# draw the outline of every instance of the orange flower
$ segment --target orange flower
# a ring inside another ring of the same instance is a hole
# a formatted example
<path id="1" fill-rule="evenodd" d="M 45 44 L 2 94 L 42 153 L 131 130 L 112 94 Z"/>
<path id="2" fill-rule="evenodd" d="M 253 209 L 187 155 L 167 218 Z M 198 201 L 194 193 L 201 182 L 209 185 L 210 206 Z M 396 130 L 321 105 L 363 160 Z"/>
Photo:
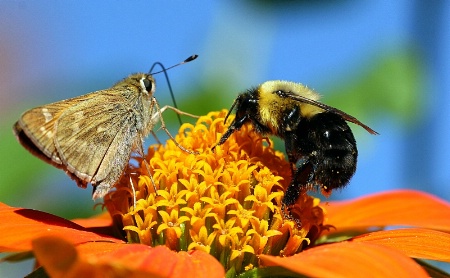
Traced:
<path id="1" fill-rule="evenodd" d="M 176 139 L 182 146 L 199 151 L 198 155 L 183 153 L 171 140 L 164 146 L 151 147 L 145 159 L 149 162 L 157 189 L 155 193 L 144 163 L 138 159 L 139 167 L 129 166 L 116 190 L 108 194 L 104 201 L 109 213 L 99 218 L 69 221 L 38 211 L 0 206 L 0 252 L 25 252 L 33 255 L 50 276 L 98 276 L 137 277 L 151 275 L 157 277 L 212 277 L 235 276 L 243 273 L 263 277 L 300 275 L 326 277 L 373 276 L 426 277 L 432 270 L 427 264 L 412 259 L 425 259 L 450 262 L 450 204 L 424 193 L 406 190 L 383 193 L 345 202 L 320 204 L 318 199 L 303 194 L 296 203 L 293 214 L 301 221 L 301 228 L 292 219 L 285 219 L 280 212 L 283 193 L 290 179 L 290 169 L 282 153 L 272 150 L 270 141 L 259 136 L 247 125 L 212 152 L 212 147 L 225 129 L 223 121 L 226 111 L 220 111 L 200 118 L 196 125 L 184 124 Z"/>

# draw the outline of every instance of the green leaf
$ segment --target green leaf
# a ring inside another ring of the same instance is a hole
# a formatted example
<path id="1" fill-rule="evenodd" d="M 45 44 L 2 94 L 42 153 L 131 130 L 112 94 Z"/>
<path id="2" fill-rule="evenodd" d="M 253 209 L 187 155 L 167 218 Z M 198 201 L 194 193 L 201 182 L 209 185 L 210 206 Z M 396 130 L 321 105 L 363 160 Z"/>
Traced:
<path id="1" fill-rule="evenodd" d="M 323 99 L 323 102 L 336 107 L 356 117 L 362 121 L 370 115 L 377 114 L 398 119 L 405 124 L 409 124 L 415 122 L 423 114 L 417 113 L 424 100 L 424 76 L 420 61 L 420 56 L 415 51 L 408 49 L 401 49 L 388 52 L 384 51 L 376 55 L 371 59 L 359 70 L 360 74 L 349 77 L 345 83 L 332 86 L 328 91 L 333 92 Z"/>

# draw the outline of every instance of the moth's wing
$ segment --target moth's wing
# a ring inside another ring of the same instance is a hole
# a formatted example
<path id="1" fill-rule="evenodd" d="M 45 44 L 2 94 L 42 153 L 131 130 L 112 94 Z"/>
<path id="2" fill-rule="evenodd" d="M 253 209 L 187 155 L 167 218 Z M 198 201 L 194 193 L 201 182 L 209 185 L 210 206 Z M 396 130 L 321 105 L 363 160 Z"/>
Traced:
<path id="1" fill-rule="evenodd" d="M 286 95 L 293 100 L 299 101 L 300 102 L 309 104 L 320 108 L 326 111 L 331 112 L 337 114 L 341 116 L 347 121 L 351 122 L 360 126 L 367 130 L 369 133 L 374 134 L 378 134 L 378 133 L 366 125 L 364 124 L 354 117 L 336 108 L 327 105 L 320 102 L 315 101 L 297 94 L 291 92 L 287 92 Z"/>
<path id="2" fill-rule="evenodd" d="M 54 143 L 54 137 L 56 132 L 55 125 L 61 114 L 72 106 L 92 98 L 95 97 L 95 93 L 85 95 L 37 107 L 24 112 L 20 118 L 13 127 L 13 130 L 19 142 L 29 151 L 34 155 L 46 162 L 56 167 L 65 171 L 80 187 L 84 188 L 87 186 L 87 182 L 79 178 L 70 171 L 67 168 L 62 162 Z"/>
<path id="3" fill-rule="evenodd" d="M 38 107 L 29 110 L 23 113 L 18 121 L 14 125 L 13 130 L 20 143 L 32 153 L 47 162 L 56 166 L 55 164 L 61 164 L 61 161 L 57 152 L 53 141 L 55 133 L 55 124 L 58 119 L 65 110 L 71 107 L 74 103 L 78 103 L 86 99 L 92 98 L 92 94 L 61 101 Z"/>
<path id="4" fill-rule="evenodd" d="M 99 91 L 96 97 L 71 107 L 61 115 L 56 124 L 55 145 L 62 163 L 66 165 L 67 169 L 84 181 L 95 184 L 107 178 L 115 181 L 119 179 L 129 159 L 134 144 L 137 139 L 136 112 L 132 108 L 133 98 L 125 98 L 121 93 L 113 88 L 107 91 Z"/>

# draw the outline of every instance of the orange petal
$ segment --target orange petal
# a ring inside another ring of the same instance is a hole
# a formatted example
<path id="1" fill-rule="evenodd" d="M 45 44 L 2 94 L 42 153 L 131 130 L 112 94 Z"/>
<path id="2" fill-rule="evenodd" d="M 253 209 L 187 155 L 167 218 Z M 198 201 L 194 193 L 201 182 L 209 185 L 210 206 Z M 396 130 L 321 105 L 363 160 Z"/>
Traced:
<path id="1" fill-rule="evenodd" d="M 121 243 L 105 242 L 88 242 L 76 246 L 75 248 L 76 248 L 80 256 L 84 257 L 95 256 L 99 256 L 108 255 L 108 254 L 121 248 L 126 244 L 125 242 Z"/>
<path id="2" fill-rule="evenodd" d="M 44 236 L 40 238 L 33 240 L 33 248 L 34 254 L 37 260 L 40 264 L 44 266 L 48 274 L 52 277 L 62 277 L 64 273 L 66 273 L 77 260 L 77 253 L 74 247 L 68 242 L 57 237 Z"/>
<path id="3" fill-rule="evenodd" d="M 147 277 L 148 274 L 138 271 L 133 271 L 125 269 L 118 265 L 96 264 L 93 262 L 80 259 L 74 246 L 63 238 L 46 236 L 33 240 L 33 251 L 37 260 L 50 277 L 63 277 L 68 278 L 91 277 L 95 278 L 106 277 Z M 115 246 L 120 244 L 111 244 Z"/>
<path id="4" fill-rule="evenodd" d="M 386 247 L 364 242 L 341 242 L 337 243 L 319 246 L 309 249 L 291 257 L 284 258 L 265 255 L 259 255 L 265 265 L 277 265 L 297 273 L 311 277 L 417 277 L 428 277 L 426 272 L 412 259 L 397 251 Z"/>
<path id="5" fill-rule="evenodd" d="M 69 277 L 95 277 L 107 274 L 110 277 L 181 277 L 185 278 L 194 277 L 224 277 L 225 273 L 223 268 L 217 260 L 205 252 L 198 251 L 189 253 L 185 252 L 176 253 L 163 246 L 159 246 L 155 248 L 139 244 L 123 244 L 103 243 L 99 244 L 101 252 L 93 252 L 87 256 L 86 252 L 82 255 L 76 251 L 82 250 L 86 251 L 85 245 L 90 245 L 89 250 L 94 251 L 94 246 L 98 243 L 89 243 L 80 245 L 76 249 L 68 242 L 59 238 L 51 238 L 47 237 L 35 240 L 33 245 L 36 256 L 38 260 L 44 267 L 52 277 L 65 275 Z"/>
<path id="6" fill-rule="evenodd" d="M 107 262 L 116 261 L 116 263 L 121 263 L 132 269 L 137 269 L 160 275 L 162 277 L 223 277 L 225 274 L 224 269 L 218 261 L 207 253 L 201 251 L 185 252 L 174 252 L 164 246 L 158 246 L 154 248 L 138 244 L 129 244 L 114 252 L 110 253 L 105 256 L 101 257 L 102 261 Z"/>
<path id="7" fill-rule="evenodd" d="M 363 242 L 370 242 L 399 250 L 408 256 L 416 258 L 436 260 L 450 262 L 450 234 L 433 230 L 423 229 L 396 229 L 398 230 L 381 231 L 370 233 L 353 238 L 352 241 Z"/>
<path id="8" fill-rule="evenodd" d="M 82 219 L 80 218 L 76 219 L 72 219 L 71 221 L 77 224 L 86 228 L 95 227 L 102 227 L 111 226 L 113 222 L 109 213 L 110 212 L 105 212 L 90 218 Z"/>
<path id="9" fill-rule="evenodd" d="M 346 230 L 356 230 L 361 228 L 365 228 L 379 226 L 400 225 L 421 227 L 446 231 L 450 231 L 450 204 L 432 195 L 417 191 L 407 190 L 397 190 L 368 196 L 349 201 L 339 202 L 331 202 L 323 207 L 327 210 L 327 223 L 336 227 L 339 232 Z M 334 231 L 332 228 L 330 232 Z"/>
<path id="10" fill-rule="evenodd" d="M 107 241 L 120 243 L 124 241 L 108 236 L 87 231 L 86 229 L 70 221 L 47 213 L 29 209 L 14 208 L 0 203 L 0 234 L 2 238 L 0 241 L 0 252 L 9 252 L 26 251 L 31 250 L 31 241 L 36 238 L 47 235 L 58 235 L 66 239 L 70 242 L 74 244 L 82 243 L 92 241 Z"/>

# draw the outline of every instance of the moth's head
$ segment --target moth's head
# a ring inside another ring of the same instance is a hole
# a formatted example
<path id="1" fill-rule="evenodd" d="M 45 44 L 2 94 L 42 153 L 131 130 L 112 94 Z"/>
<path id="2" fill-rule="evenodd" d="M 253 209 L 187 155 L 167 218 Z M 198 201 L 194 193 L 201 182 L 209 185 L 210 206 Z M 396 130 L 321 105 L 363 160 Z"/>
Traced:
<path id="1" fill-rule="evenodd" d="M 155 80 L 151 74 L 140 74 L 139 79 L 139 83 L 140 87 L 143 92 L 147 92 L 150 97 L 155 92 L 156 86 Z"/>
<path id="2" fill-rule="evenodd" d="M 150 96 L 154 94 L 156 87 L 156 85 L 155 80 L 151 74 L 145 73 L 137 73 L 129 76 L 114 85 L 114 87 L 134 87 L 133 91 L 137 90 L 145 95 Z"/>

